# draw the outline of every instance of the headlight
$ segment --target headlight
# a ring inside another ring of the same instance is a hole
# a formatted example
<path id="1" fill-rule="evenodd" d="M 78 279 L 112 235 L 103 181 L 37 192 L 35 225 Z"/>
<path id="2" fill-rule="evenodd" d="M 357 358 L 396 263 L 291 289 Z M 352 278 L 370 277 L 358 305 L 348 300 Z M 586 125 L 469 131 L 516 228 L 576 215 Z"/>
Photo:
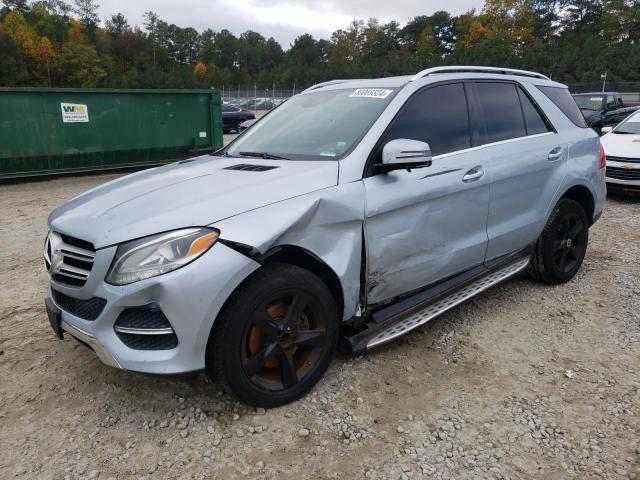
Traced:
<path id="1" fill-rule="evenodd" d="M 106 278 L 107 283 L 118 285 L 125 285 L 175 270 L 195 260 L 215 244 L 219 236 L 219 231 L 207 228 L 190 228 L 156 235 L 124 243 L 119 246 Z"/>

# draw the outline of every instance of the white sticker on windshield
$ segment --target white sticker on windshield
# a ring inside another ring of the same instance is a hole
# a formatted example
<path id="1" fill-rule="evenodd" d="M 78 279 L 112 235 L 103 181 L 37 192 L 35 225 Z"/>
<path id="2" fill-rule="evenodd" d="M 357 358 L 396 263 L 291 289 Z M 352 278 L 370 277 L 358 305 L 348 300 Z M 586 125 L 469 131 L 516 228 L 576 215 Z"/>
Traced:
<path id="1" fill-rule="evenodd" d="M 389 96 L 393 91 L 389 89 L 369 88 L 363 88 L 359 89 L 356 89 L 349 97 L 372 98 L 376 98 L 383 99 Z"/>
<path id="2" fill-rule="evenodd" d="M 602 98 L 600 97 L 591 97 L 590 100 L 596 102 L 601 102 L 602 100 Z"/>

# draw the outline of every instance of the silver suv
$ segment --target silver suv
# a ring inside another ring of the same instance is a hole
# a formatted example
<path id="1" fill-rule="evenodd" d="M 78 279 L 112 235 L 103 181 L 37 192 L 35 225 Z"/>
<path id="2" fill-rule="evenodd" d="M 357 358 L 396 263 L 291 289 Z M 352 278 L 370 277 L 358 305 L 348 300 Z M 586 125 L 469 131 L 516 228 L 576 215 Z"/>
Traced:
<path id="1" fill-rule="evenodd" d="M 589 227 L 600 217 L 605 199 L 604 157 L 597 136 L 586 124 L 566 87 L 534 72 L 478 67 L 446 67 L 425 70 L 414 76 L 366 80 L 333 81 L 314 86 L 281 105 L 219 152 L 140 172 L 112 181 L 70 200 L 51 214 L 44 254 L 50 277 L 50 296 L 46 301 L 51 326 L 61 340 L 65 332 L 95 352 L 105 365 L 162 375 L 205 369 L 244 401 L 255 406 L 274 406 L 294 400 L 309 390 L 325 372 L 337 347 L 350 352 L 362 352 L 396 338 L 493 285 L 526 269 L 534 279 L 553 285 L 569 281 L 580 268 L 587 247 Z"/>

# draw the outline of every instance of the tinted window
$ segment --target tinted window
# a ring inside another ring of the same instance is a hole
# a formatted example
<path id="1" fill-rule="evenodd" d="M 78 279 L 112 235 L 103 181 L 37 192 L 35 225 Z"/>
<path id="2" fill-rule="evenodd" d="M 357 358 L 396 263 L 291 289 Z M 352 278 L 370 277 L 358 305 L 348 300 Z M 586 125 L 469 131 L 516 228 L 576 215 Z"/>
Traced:
<path id="1" fill-rule="evenodd" d="M 427 142 L 430 146 L 432 155 L 436 156 L 455 151 L 470 148 L 471 142 L 468 111 L 465 92 L 463 84 L 448 84 L 433 87 L 422 91 L 410 98 L 394 121 L 387 136 L 386 141 L 403 138 Z"/>
<path id="2" fill-rule="evenodd" d="M 585 128 L 589 128 L 575 101 L 566 88 L 545 86 L 536 86 L 541 91 L 578 127 Z"/>
<path id="3" fill-rule="evenodd" d="M 481 145 L 526 136 L 526 130 L 517 90 L 515 84 L 480 82 L 476 84 L 481 112 L 484 119 L 484 132 L 481 131 Z"/>
<path id="4" fill-rule="evenodd" d="M 230 112 L 237 111 L 234 108 L 228 105 L 222 105 L 222 111 L 225 112 Z"/>
<path id="5" fill-rule="evenodd" d="M 525 120 L 527 135 L 535 135 L 552 131 L 536 107 L 525 93 L 518 87 L 518 94 L 519 94 Z"/>

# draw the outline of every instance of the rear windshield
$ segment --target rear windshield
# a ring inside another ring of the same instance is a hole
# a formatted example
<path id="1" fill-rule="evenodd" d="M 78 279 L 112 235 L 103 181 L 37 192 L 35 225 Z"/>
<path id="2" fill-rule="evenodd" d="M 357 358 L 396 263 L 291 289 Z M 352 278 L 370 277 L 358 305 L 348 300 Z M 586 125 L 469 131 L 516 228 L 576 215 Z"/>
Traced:
<path id="1" fill-rule="evenodd" d="M 567 88 L 544 86 L 536 86 L 541 91 L 578 127 L 585 128 L 589 128 L 576 102 L 569 92 Z"/>
<path id="2" fill-rule="evenodd" d="M 599 96 L 585 95 L 574 95 L 574 99 L 576 103 L 581 110 L 601 111 L 603 107 L 604 97 Z"/>
<path id="3" fill-rule="evenodd" d="M 335 160 L 345 155 L 363 136 L 384 110 L 395 93 L 395 89 L 379 88 L 325 90 L 294 96 L 248 130 L 227 148 L 226 153 L 233 156 L 242 156 L 247 153 L 277 156 L 293 160 Z"/>

